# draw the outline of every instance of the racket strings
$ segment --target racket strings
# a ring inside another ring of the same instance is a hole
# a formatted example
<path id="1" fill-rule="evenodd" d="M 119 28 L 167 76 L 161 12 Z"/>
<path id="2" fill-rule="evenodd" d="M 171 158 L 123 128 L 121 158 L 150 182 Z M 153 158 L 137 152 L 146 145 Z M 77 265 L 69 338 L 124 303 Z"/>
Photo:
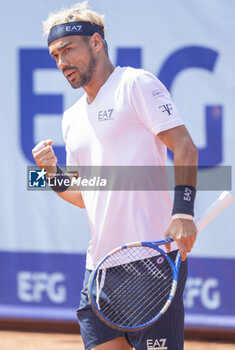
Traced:
<path id="1" fill-rule="evenodd" d="M 147 262 L 145 261 L 142 262 L 143 264 L 151 267 L 151 271 L 159 278 L 159 276 L 166 280 L 165 282 L 161 284 L 159 289 L 155 289 L 158 291 L 158 296 L 166 292 L 167 289 L 169 288 L 168 285 L 169 282 L 167 278 L 169 274 L 171 271 L 167 265 L 167 271 L 164 275 L 163 271 L 154 271 L 153 268 L 153 262 L 149 260 Z M 133 299 L 133 303 L 136 304 L 140 299 L 141 301 L 144 295 L 146 301 L 147 303 L 150 299 L 152 295 L 152 288 L 156 288 L 156 284 L 155 286 L 156 281 L 151 278 L 150 283 L 151 281 L 151 285 L 149 286 L 144 283 L 142 283 L 147 281 L 142 281 L 141 285 L 143 286 L 142 290 L 138 290 L 138 295 L 136 299 Z M 131 293 L 132 289 L 130 288 L 133 283 L 137 282 L 136 286 L 140 286 L 140 285 L 137 280 L 133 282 L 133 276 L 129 276 L 129 277 L 130 278 L 125 280 L 125 288 L 127 291 L 126 296 L 128 300 L 130 295 L 131 297 Z M 113 288 L 112 292 L 109 294 L 109 298 L 111 299 L 116 296 L 120 295 L 119 290 L 124 286 L 122 285 L 118 285 L 120 286 L 116 289 Z M 136 268 L 135 271 L 137 271 L 138 275 L 142 278 L 141 274 Z M 159 301 L 158 303 L 162 301 L 158 297 Z M 149 299 L 148 296 L 148 291 L 149 293 Z M 125 265 L 123 267 L 126 269 Z"/>
<path id="2" fill-rule="evenodd" d="M 141 301 L 141 305 L 140 303 L 139 306 L 135 311 L 132 316 L 133 317 L 132 321 L 135 325 L 138 321 L 139 323 L 140 316 L 140 312 L 143 314 L 144 318 L 149 320 L 156 316 L 156 309 L 160 310 L 157 313 L 159 312 L 165 303 L 168 298 L 169 286 L 169 282 L 165 282 L 165 288 L 160 290 L 156 296 L 157 296 L 157 302 L 152 292 L 152 288 L 150 289 L 146 292 L 146 290 L 143 290 L 143 292 L 139 299 Z M 145 302 L 146 308 L 144 311 L 144 315 L 143 312 L 143 307 L 142 300 L 143 296 L 145 298 Z M 166 296 L 166 292 L 167 294 L 167 299 Z"/>
<path id="3" fill-rule="evenodd" d="M 122 306 L 126 308 L 126 311 L 131 318 L 131 324 L 125 323 L 129 321 L 130 323 L 129 318 L 120 314 L 114 319 L 112 312 L 109 306 L 107 308 L 103 307 L 102 311 L 108 319 L 113 319 L 113 321 L 124 326 L 138 325 L 139 322 L 146 322 L 152 319 L 156 314 L 156 309 L 162 310 L 161 309 L 167 300 L 166 295 L 166 291 L 168 294 L 169 286 L 168 282 L 165 282 L 166 287 L 161 289 L 157 295 L 158 300 L 157 303 L 153 294 L 153 288 L 156 286 L 152 286 L 148 288 L 144 288 L 138 291 L 138 298 L 132 299 L 133 303 L 129 304 L 127 307 L 123 302 L 122 296 L 119 293 L 116 297 L 116 305 Z M 145 299 L 144 304 L 143 303 L 143 298 Z M 127 299 L 129 297 L 126 295 Z M 125 322 L 126 318 L 128 320 Z M 115 296 L 113 293 L 113 297 Z M 164 287 L 164 285 L 161 286 Z"/>
<path id="4" fill-rule="evenodd" d="M 129 247 L 114 254 L 115 257 L 112 256 L 112 262 L 105 261 L 100 267 L 100 269 L 106 268 L 115 262 L 115 266 L 107 269 L 105 278 L 99 300 L 99 309 L 106 318 L 112 322 L 127 327 L 131 327 L 140 324 L 148 322 L 160 312 L 167 300 L 171 291 L 172 275 L 172 269 L 166 258 L 162 257 L 159 252 L 152 248 L 141 246 L 136 247 Z M 122 264 L 125 258 L 129 263 L 117 266 L 119 260 Z M 135 261 L 143 257 L 144 255 L 145 259 Z"/>
<path id="5" fill-rule="evenodd" d="M 155 315 L 157 313 L 153 312 L 159 305 L 163 300 L 163 304 L 164 303 L 166 296 L 166 292 L 168 291 L 169 287 L 168 281 L 165 282 L 165 283 L 161 285 L 161 289 L 157 289 L 158 291 L 158 300 L 157 304 L 153 294 L 153 288 L 157 288 L 153 282 L 150 286 L 143 285 L 142 291 L 141 289 L 140 291 L 139 289 L 137 298 L 131 300 L 134 302 L 130 304 L 129 308 L 132 312 L 132 321 L 134 324 L 139 321 L 140 317 L 140 312 L 143 313 L 143 307 L 145 306 L 146 308 L 143 315 L 146 318 L 151 318 L 151 315 Z M 111 317 L 111 313 L 107 313 L 107 318 Z M 120 298 L 116 301 L 118 302 L 118 300 L 121 302 Z M 142 301 L 143 300 L 144 297 L 144 306 Z M 122 320 L 116 320 L 120 322 Z M 154 309 L 151 308 L 154 307 Z"/>
<path id="6" fill-rule="evenodd" d="M 112 255 L 111 255 L 102 263 L 102 267 L 99 268 L 109 268 L 122 265 L 128 265 L 129 262 L 135 262 L 141 260 L 142 260 L 156 256 L 159 256 L 159 252 L 155 249 L 150 248 L 152 247 L 141 246 L 143 245 L 140 245 L 136 246 L 131 246 L 121 250 L 117 251 Z"/>
<path id="7" fill-rule="evenodd" d="M 112 306 L 110 309 L 110 305 L 107 304 L 101 305 L 101 310 L 104 315 L 109 319 L 120 324 L 126 325 L 126 326 L 130 325 L 129 317 L 131 316 L 131 320 L 132 324 L 135 324 L 143 320 L 143 319 L 147 321 L 156 315 L 156 311 L 154 311 L 161 302 L 166 300 L 165 293 L 168 289 L 168 285 L 165 289 L 162 289 L 161 293 L 158 293 L 158 297 L 159 299 L 158 303 L 155 303 L 155 297 L 153 294 L 152 289 L 153 287 L 147 289 L 147 293 L 145 288 L 143 288 L 142 291 L 139 291 L 139 297 L 131 300 L 134 302 L 131 304 L 128 295 L 125 296 L 129 301 L 128 305 L 122 300 L 123 296 L 120 294 L 112 295 L 111 299 L 112 301 Z M 113 311 L 115 305 L 121 308 L 125 308 L 126 315 L 121 314 L 120 312 L 117 316 Z M 145 303 L 141 300 L 144 296 L 145 300 Z M 114 299 L 116 304 L 114 305 Z M 154 307 L 154 309 L 151 308 Z"/>

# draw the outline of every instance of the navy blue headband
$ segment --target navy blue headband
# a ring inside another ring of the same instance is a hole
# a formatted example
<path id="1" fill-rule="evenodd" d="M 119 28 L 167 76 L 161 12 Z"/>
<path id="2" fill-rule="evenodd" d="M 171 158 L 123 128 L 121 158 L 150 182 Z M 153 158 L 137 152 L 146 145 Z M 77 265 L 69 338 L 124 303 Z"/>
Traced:
<path id="1" fill-rule="evenodd" d="M 70 22 L 56 25 L 51 28 L 48 38 L 48 45 L 53 41 L 62 37 L 74 35 L 88 36 L 92 36 L 96 32 L 100 34 L 103 40 L 104 38 L 104 32 L 101 26 L 98 25 L 90 22 L 82 21 L 78 21 L 74 22 Z"/>

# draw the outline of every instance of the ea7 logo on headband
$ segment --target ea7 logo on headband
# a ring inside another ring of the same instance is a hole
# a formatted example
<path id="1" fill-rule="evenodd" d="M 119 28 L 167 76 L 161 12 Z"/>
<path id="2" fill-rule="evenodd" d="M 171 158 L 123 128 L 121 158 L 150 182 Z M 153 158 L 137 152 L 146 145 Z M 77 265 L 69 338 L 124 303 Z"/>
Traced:
<path id="1" fill-rule="evenodd" d="M 73 26 L 69 25 L 67 26 L 66 27 L 66 31 L 69 32 L 77 32 L 81 31 L 82 27 L 82 25 L 71 25 Z"/>

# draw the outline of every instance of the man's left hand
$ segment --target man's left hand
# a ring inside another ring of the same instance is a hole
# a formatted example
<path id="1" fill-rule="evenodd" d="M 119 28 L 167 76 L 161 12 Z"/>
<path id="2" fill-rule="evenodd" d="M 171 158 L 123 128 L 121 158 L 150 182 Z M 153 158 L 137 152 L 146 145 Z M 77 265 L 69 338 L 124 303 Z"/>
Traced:
<path id="1" fill-rule="evenodd" d="M 182 261 L 186 260 L 188 251 L 189 252 L 191 252 L 191 248 L 192 249 L 197 236 L 197 229 L 195 225 L 193 220 L 185 219 L 173 219 L 171 224 L 167 231 L 166 230 L 165 237 L 168 238 L 172 238 L 176 243 L 180 251 L 181 255 L 181 259 Z M 170 252 L 170 243 L 166 245 L 167 252 Z"/>

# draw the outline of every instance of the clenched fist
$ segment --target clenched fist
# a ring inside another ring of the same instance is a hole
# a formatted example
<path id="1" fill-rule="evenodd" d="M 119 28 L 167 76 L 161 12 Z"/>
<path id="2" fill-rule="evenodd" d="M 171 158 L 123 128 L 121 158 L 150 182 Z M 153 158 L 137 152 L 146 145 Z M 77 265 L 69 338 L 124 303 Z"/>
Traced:
<path id="1" fill-rule="evenodd" d="M 44 168 L 47 172 L 47 177 L 54 177 L 56 173 L 57 168 L 56 166 L 57 162 L 57 158 L 54 153 L 52 146 L 54 141 L 50 140 L 44 140 L 46 141 L 42 141 L 35 146 L 32 151 L 33 156 L 37 165 L 38 165 L 40 169 Z"/>

